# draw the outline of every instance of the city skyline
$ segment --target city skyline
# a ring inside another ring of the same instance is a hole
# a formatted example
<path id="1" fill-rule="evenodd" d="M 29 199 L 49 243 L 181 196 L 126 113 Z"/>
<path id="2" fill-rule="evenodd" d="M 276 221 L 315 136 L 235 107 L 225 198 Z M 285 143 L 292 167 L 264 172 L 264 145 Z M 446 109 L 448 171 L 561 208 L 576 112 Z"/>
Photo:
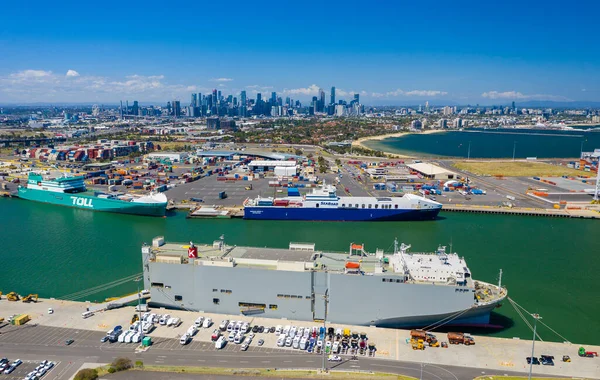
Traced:
<path id="1" fill-rule="evenodd" d="M 34 1 L 26 4 L 9 3 L 2 6 L 6 14 L 23 14 L 27 17 L 6 18 L 0 31 L 0 49 L 3 53 L 3 62 L 0 66 L 0 103 L 77 102 L 116 104 L 120 99 L 138 99 L 143 103 L 161 104 L 173 99 L 187 100 L 190 92 L 208 92 L 216 88 L 232 95 L 246 91 L 250 98 L 260 92 L 267 98 L 272 91 L 306 102 L 324 90 L 328 99 L 331 86 L 336 86 L 336 98 L 351 101 L 354 93 L 360 94 L 363 103 L 369 105 L 395 105 L 422 104 L 426 101 L 442 104 L 502 104 L 537 101 L 572 102 L 600 102 L 600 53 L 594 49 L 593 15 L 600 9 L 598 4 L 572 5 L 569 9 L 559 4 L 533 1 L 526 6 L 510 1 L 502 7 L 491 4 L 473 3 L 449 6 L 436 0 L 426 4 L 386 4 L 384 9 L 350 1 L 330 4 L 310 3 L 297 6 L 282 3 L 261 7 L 237 1 L 225 9 L 213 3 L 185 5 L 185 11 L 164 12 L 164 3 L 145 2 L 141 13 L 139 4 L 107 2 L 101 7 L 91 4 L 55 5 Z"/>

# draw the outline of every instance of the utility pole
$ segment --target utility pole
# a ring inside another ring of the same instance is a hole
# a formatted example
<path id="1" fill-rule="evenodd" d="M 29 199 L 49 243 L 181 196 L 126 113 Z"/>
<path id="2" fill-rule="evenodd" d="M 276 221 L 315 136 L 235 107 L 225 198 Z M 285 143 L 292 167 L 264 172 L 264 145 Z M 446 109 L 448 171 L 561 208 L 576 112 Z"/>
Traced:
<path id="1" fill-rule="evenodd" d="M 533 319 L 534 317 L 533 337 L 532 346 L 532 350 L 530 362 L 530 366 L 529 371 L 528 380 L 531 380 L 532 374 L 532 370 L 534 355 L 534 351 L 536 336 L 536 332 L 537 320 L 539 319 L 543 319 L 538 315 L 540 314 L 532 314 Z"/>

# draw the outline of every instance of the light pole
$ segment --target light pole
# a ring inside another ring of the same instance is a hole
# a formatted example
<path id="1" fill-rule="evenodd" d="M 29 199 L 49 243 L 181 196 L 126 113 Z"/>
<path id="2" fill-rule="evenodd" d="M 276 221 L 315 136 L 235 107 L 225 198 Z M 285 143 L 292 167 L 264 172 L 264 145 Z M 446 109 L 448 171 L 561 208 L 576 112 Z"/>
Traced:
<path id="1" fill-rule="evenodd" d="M 468 148 L 468 155 L 467 160 L 471 159 L 470 158 L 471 142 L 472 141 L 469 141 Z"/>
<path id="2" fill-rule="evenodd" d="M 529 371 L 528 380 L 531 380 L 532 374 L 532 370 L 534 355 L 534 351 L 536 336 L 536 332 L 537 320 L 539 319 L 543 319 L 538 315 L 540 314 L 531 314 L 534 319 L 533 336 L 532 347 L 532 351 L 530 361 L 530 366 Z"/>
<path id="3" fill-rule="evenodd" d="M 516 145 L 516 143 L 518 142 L 514 141 L 513 148 L 513 155 L 512 160 L 515 161 Z"/>
<path id="4" fill-rule="evenodd" d="M 138 307 L 138 311 L 139 325 L 140 338 L 140 342 L 143 340 L 144 336 L 142 327 L 143 327 L 141 315 L 141 296 L 139 286 L 140 281 L 142 281 L 142 277 L 139 277 L 133 280 L 137 283 Z"/>
<path id="5" fill-rule="evenodd" d="M 327 334 L 326 321 L 327 317 L 328 295 L 328 288 L 323 296 L 324 300 L 324 321 L 323 319 L 324 334 L 322 348 L 322 372 L 326 372 L 327 368 L 326 369 L 325 349 L 326 345 L 325 343 Z"/>

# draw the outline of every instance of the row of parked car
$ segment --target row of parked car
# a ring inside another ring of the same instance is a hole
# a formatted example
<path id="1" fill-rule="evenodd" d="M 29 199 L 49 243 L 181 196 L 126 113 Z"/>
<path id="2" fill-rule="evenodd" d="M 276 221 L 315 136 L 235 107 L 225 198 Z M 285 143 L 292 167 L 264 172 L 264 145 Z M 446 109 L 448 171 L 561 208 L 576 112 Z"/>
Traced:
<path id="1" fill-rule="evenodd" d="M 45 375 L 54 367 L 54 363 L 50 361 L 44 360 L 35 368 L 35 370 L 31 372 L 24 377 L 24 380 L 36 380 L 41 378 Z"/>
<path id="2" fill-rule="evenodd" d="M 1 359 L 0 360 L 0 373 L 9 374 L 13 372 L 22 362 L 19 358 L 11 363 L 10 362 L 7 358 L 3 358 Z"/>
<path id="3" fill-rule="evenodd" d="M 180 345 L 185 345 L 189 343 L 197 332 L 199 328 L 209 328 L 213 325 L 213 321 L 210 317 L 206 317 L 200 316 L 195 320 L 193 325 L 191 325 L 185 333 L 181 336 L 180 341 Z"/>

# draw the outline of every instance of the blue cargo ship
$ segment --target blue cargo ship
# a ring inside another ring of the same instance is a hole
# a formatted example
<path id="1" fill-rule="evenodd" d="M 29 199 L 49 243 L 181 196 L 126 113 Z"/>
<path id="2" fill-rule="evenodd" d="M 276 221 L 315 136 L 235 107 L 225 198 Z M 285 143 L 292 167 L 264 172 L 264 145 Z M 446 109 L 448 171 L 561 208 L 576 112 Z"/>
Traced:
<path id="1" fill-rule="evenodd" d="M 263 198 L 247 199 L 244 203 L 244 219 L 273 220 L 339 221 L 405 221 L 432 220 L 436 218 L 442 207 L 440 203 L 412 194 L 405 194 L 401 196 L 389 197 L 341 197 L 337 195 L 335 186 L 329 185 L 324 185 L 303 196 L 289 196 L 285 198 Z"/>

